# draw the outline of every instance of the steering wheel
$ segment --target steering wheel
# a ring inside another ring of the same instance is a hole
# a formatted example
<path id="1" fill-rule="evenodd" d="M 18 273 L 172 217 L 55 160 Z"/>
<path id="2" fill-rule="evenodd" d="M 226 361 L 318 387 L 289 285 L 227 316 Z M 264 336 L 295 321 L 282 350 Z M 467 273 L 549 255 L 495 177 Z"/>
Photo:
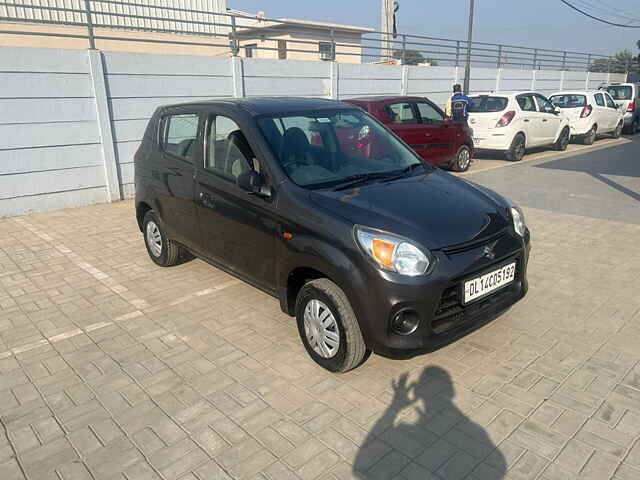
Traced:
<path id="1" fill-rule="evenodd" d="M 288 162 L 287 162 L 282 165 L 285 170 L 289 170 L 289 167 L 291 167 L 295 165 L 301 166 L 305 166 L 307 165 L 306 163 L 299 160 L 293 160 Z"/>

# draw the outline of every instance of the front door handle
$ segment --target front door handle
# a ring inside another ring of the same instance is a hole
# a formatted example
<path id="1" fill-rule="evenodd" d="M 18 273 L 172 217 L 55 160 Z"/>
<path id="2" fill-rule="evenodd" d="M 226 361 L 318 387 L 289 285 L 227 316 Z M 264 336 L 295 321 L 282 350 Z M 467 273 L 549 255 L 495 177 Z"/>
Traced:
<path id="1" fill-rule="evenodd" d="M 525 117 L 524 122 L 528 122 L 527 123 L 531 121 L 527 118 L 526 119 Z"/>
<path id="2" fill-rule="evenodd" d="M 548 119 L 544 119 L 541 121 L 545 122 L 548 122 Z"/>
<path id="3" fill-rule="evenodd" d="M 205 192 L 200 192 L 199 197 L 199 199 L 202 205 L 208 208 L 214 208 L 215 206 L 215 201 L 214 197 L 209 194 Z"/>

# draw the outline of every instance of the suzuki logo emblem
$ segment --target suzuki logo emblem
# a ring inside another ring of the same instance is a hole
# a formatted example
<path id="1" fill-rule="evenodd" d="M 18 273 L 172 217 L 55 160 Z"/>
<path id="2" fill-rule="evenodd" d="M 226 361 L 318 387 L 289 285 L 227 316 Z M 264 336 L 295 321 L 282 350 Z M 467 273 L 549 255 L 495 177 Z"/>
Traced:
<path id="1" fill-rule="evenodd" d="M 492 247 L 490 246 L 485 246 L 483 252 L 483 256 L 491 260 L 495 258 L 495 253 Z"/>

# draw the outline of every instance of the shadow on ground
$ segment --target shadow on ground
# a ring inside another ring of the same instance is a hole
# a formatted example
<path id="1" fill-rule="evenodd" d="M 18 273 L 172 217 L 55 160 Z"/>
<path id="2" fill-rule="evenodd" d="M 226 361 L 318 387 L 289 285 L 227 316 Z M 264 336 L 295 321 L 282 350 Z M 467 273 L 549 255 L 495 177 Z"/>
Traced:
<path id="1" fill-rule="evenodd" d="M 422 479 L 441 478 L 445 480 L 463 478 L 473 471 L 476 476 L 485 480 L 499 480 L 504 478 L 507 466 L 505 458 L 492 442 L 486 431 L 479 425 L 470 419 L 454 404 L 455 390 L 450 376 L 444 369 L 437 367 L 426 367 L 416 382 L 409 384 L 407 375 L 403 375 L 398 381 L 393 383 L 393 398 L 389 406 L 372 428 L 357 455 L 353 467 L 354 477 L 364 480 L 377 480 L 381 478 L 395 478 L 394 463 L 404 470 L 400 473 L 410 479 Z M 471 456 L 435 434 L 436 426 L 441 418 L 454 419 L 457 437 L 463 436 L 473 447 L 476 457 Z M 394 450 L 397 455 L 388 454 L 381 460 L 380 449 L 373 447 L 380 435 Z M 398 452 L 411 455 L 411 449 L 415 452 L 423 450 L 409 465 L 406 458 Z M 482 459 L 477 457 L 478 453 L 486 462 L 478 467 Z"/>

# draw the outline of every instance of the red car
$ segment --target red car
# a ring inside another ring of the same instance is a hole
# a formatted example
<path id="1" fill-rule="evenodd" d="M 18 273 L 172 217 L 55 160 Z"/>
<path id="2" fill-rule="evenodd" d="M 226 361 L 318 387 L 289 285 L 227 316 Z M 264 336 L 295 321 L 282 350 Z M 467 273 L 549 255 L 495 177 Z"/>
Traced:
<path id="1" fill-rule="evenodd" d="M 457 171 L 465 171 L 469 168 L 473 154 L 473 141 L 471 131 L 466 125 L 454 123 L 446 117 L 442 110 L 426 98 L 422 97 L 396 96 L 398 97 L 365 97 L 343 100 L 360 107 L 389 128 L 417 152 L 423 158 L 433 164 L 448 167 Z M 376 148 L 367 143 L 367 139 L 363 132 L 353 134 L 353 148 L 363 149 Z"/>

